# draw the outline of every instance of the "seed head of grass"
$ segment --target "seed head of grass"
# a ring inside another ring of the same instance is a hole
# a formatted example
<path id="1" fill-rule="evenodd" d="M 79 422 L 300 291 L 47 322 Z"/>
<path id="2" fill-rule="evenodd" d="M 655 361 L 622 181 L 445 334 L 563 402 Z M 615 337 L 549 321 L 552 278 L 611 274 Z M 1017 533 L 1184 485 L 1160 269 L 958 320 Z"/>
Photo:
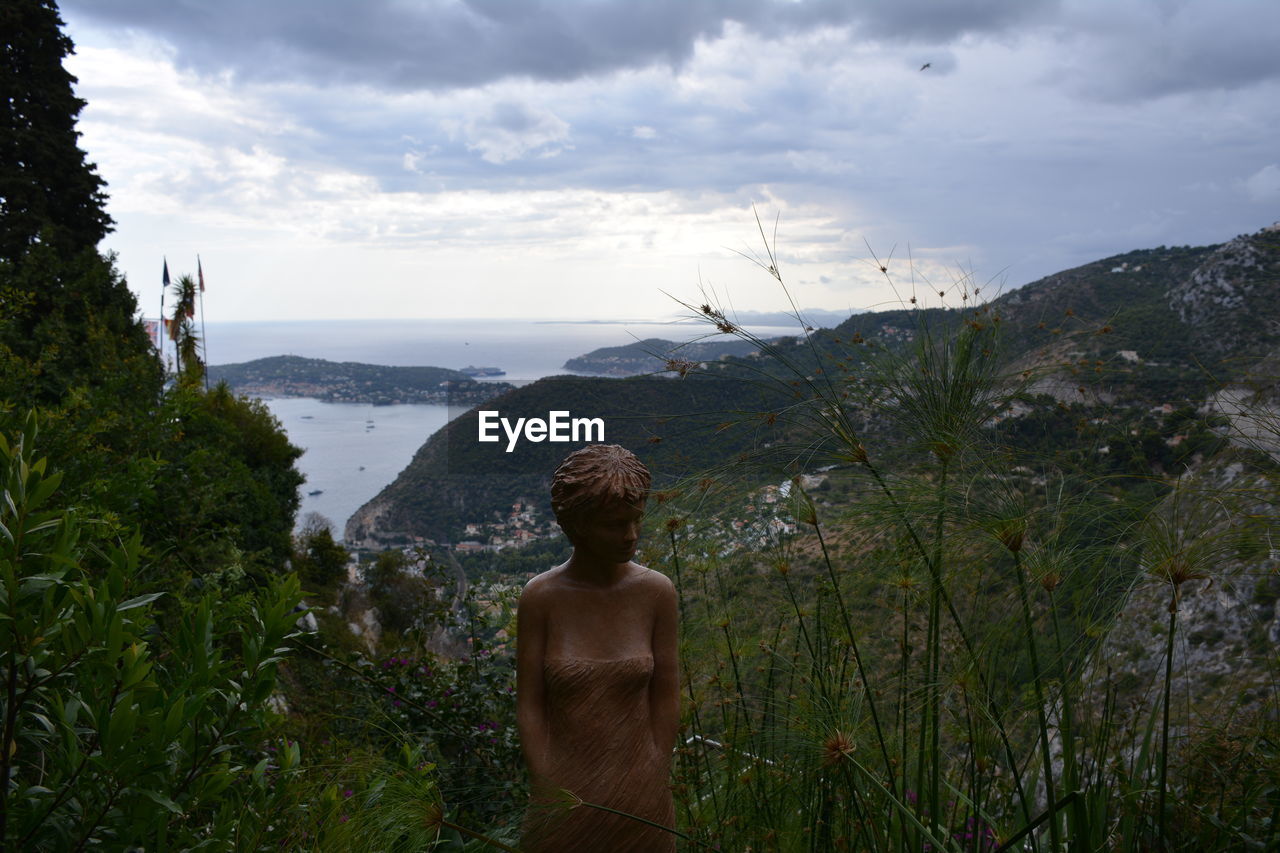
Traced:
<path id="1" fill-rule="evenodd" d="M 1022 550 L 1026 529 L 1025 519 L 1007 519 L 998 524 L 993 532 L 998 541 L 1008 550 L 1012 553 L 1016 553 Z"/>
<path id="2" fill-rule="evenodd" d="M 697 367 L 697 363 L 687 359 L 679 358 L 670 358 L 666 360 L 666 370 L 676 372 L 682 379 Z"/>
<path id="3" fill-rule="evenodd" d="M 852 757 L 855 750 L 855 745 L 851 736 L 837 729 L 827 736 L 822 743 L 822 760 L 823 766 L 830 768 L 838 766 L 841 762 Z"/>

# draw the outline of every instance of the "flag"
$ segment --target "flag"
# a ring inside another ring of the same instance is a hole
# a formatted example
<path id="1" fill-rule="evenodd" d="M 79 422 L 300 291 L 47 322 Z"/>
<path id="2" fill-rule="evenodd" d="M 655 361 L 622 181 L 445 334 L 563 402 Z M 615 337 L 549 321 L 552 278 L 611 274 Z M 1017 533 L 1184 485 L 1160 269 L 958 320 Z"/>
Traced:
<path id="1" fill-rule="evenodd" d="M 160 311 L 162 326 L 163 330 L 167 332 L 168 327 L 167 320 L 165 313 L 165 296 L 170 283 L 170 278 L 167 266 L 167 257 L 164 261 L 162 279 L 162 293 L 160 307 Z M 161 343 L 161 349 L 163 349 L 163 343 Z"/>
<path id="2" fill-rule="evenodd" d="M 205 290 L 205 284 L 199 255 L 197 258 L 198 274 L 199 292 L 203 293 Z"/>

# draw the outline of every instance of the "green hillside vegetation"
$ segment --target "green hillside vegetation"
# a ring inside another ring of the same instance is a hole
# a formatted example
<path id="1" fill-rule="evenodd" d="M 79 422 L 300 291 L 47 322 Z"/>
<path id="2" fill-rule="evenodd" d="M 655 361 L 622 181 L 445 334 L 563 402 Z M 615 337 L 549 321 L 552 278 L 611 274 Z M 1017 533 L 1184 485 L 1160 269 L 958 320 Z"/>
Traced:
<path id="1" fill-rule="evenodd" d="M 800 485 L 753 524 L 764 490 L 718 518 L 676 502 L 665 507 L 667 542 L 652 543 L 645 558 L 670 570 L 681 590 L 686 665 L 696 739 L 681 751 L 686 826 L 702 841 L 729 849 L 1067 849 L 1227 849 L 1275 834 L 1273 811 L 1276 653 L 1265 645 L 1232 647 L 1235 693 L 1218 682 L 1213 707 L 1173 699 L 1195 679 L 1173 667 L 1180 627 L 1178 604 L 1209 578 L 1232 589 L 1230 619 L 1256 617 L 1257 547 L 1276 531 L 1276 460 L 1260 446 L 1232 447 L 1229 419 L 1198 408 L 1212 384 L 1247 375 L 1248 360 L 1207 359 L 1180 322 L 1167 322 L 1169 372 L 1159 384 L 1104 360 L 1119 322 L 1108 299 L 1096 298 L 1101 264 L 1066 274 L 1018 300 L 907 315 L 862 315 L 791 350 L 780 367 L 812 392 L 811 405 L 826 417 L 812 444 L 834 465 L 808 495 Z M 1107 649 L 1111 629 L 1130 603 L 1151 602 L 1124 646 Z M 1240 353 L 1254 356 L 1276 349 L 1275 329 L 1261 324 L 1240 341 Z M 1201 598 L 1181 619 L 1220 619 Z M 1266 231 L 1248 240 L 1275 258 L 1280 247 Z M 1203 757 L 1212 750 L 1234 770 L 1216 776 Z M 1278 280 L 1259 263 L 1258 295 Z M 1056 377 L 1059 396 L 1034 391 Z M 1275 437 L 1275 410 L 1258 410 Z"/>
<path id="2" fill-rule="evenodd" d="M 278 397 L 310 397 L 328 402 L 371 403 L 379 405 L 417 403 L 452 404 L 470 406 L 511 388 L 508 383 L 478 382 L 462 372 L 438 367 L 387 366 L 325 360 L 286 355 L 265 358 L 243 363 L 210 366 L 208 370 L 210 381 L 217 383 L 225 382 L 234 392 L 253 396 Z"/>
<path id="3" fill-rule="evenodd" d="M 922 329 L 967 325 L 999 330 L 992 343 L 995 371 L 1018 386 L 1017 431 L 1029 432 L 1052 421 L 1071 421 L 1071 445 L 1040 441 L 1043 451 L 1096 455 L 1096 447 L 1116 447 L 1110 458 L 1143 474 L 1173 470 L 1172 457 L 1189 457 L 1199 445 L 1194 440 L 1174 452 L 1163 444 L 1156 407 L 1198 408 L 1213 388 L 1248 375 L 1250 365 L 1280 342 L 1272 306 L 1263 304 L 1257 323 L 1235 334 L 1231 354 L 1215 356 L 1199 344 L 1204 336 L 1169 306 L 1168 287 L 1189 278 L 1215 247 L 1145 250 L 1114 257 L 1054 275 L 983 303 L 980 288 L 954 294 L 958 308 L 921 310 L 905 309 L 856 314 L 835 328 L 772 341 L 740 339 L 752 354 L 705 362 L 680 350 L 667 357 L 668 380 L 543 380 L 484 404 L 511 417 L 544 417 L 552 409 L 605 418 L 617 441 L 635 448 L 673 478 L 729 464 L 749 449 L 758 464 L 767 456 L 770 467 L 754 487 L 802 464 L 820 465 L 829 438 L 814 434 L 812 409 L 795 403 L 846 382 L 859 387 L 884 385 L 874 365 L 880 354 L 909 355 Z M 496 445 L 479 445 L 474 411 L 433 437 L 396 481 L 374 500 L 381 520 L 374 526 L 357 516 L 347 538 L 361 541 L 377 528 L 405 536 L 457 541 L 462 526 L 501 510 L 519 495 L 543 495 L 551 470 L 567 450 L 558 444 L 522 445 L 521 452 L 504 454 L 506 439 Z M 843 397 L 864 430 L 882 431 L 877 398 Z M 725 384 L 709 396 L 690 393 L 689 382 L 709 379 Z M 1279 255 L 1272 239 L 1258 236 L 1271 265 Z M 596 352 L 634 354 L 643 343 Z M 714 443 L 700 439 L 708 425 L 720 430 Z M 758 434 L 760 424 L 771 416 L 776 422 L 767 436 Z M 1260 280 L 1276 275 L 1263 264 L 1255 271 Z"/>
<path id="4" fill-rule="evenodd" d="M 352 543 L 374 538 L 390 543 L 407 541 L 416 536 L 447 542 L 460 541 L 464 526 L 504 511 L 520 496 L 536 500 L 545 516 L 550 514 L 548 491 L 550 474 L 568 451 L 563 443 L 519 441 L 510 453 L 508 439 L 500 427 L 492 432 L 502 440 L 489 443 L 478 442 L 480 410 L 496 411 L 513 423 L 519 418 L 548 418 L 550 411 L 565 411 L 576 417 L 602 418 L 605 426 L 604 441 L 632 447 L 669 484 L 776 439 L 774 427 L 755 415 L 788 403 L 789 394 L 741 379 L 698 377 L 685 382 L 646 378 L 606 380 L 556 376 L 511 391 L 461 415 L 426 442 L 398 478 L 374 499 L 373 504 L 391 506 L 391 511 L 379 515 L 376 527 L 355 516 L 347 525 L 345 540 Z M 740 423 L 749 412 L 755 422 Z"/>
<path id="5" fill-rule="evenodd" d="M 564 366 L 568 370 L 614 376 L 629 376 L 658 373 L 666 369 L 667 360 L 682 359 L 692 361 L 713 361 L 725 356 L 745 356 L 755 351 L 755 347 L 751 342 L 739 340 L 696 340 L 683 343 L 653 338 L 626 345 L 600 348 L 567 361 Z"/>

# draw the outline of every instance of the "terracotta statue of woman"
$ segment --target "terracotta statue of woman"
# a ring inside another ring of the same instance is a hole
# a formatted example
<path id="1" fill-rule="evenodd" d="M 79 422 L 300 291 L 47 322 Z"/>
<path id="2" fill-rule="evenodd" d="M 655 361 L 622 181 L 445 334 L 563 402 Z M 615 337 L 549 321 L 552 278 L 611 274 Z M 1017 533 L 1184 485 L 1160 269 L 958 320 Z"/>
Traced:
<path id="1" fill-rule="evenodd" d="M 531 579 L 519 600 L 517 639 L 517 719 L 532 791 L 520 845 L 526 853 L 675 851 L 675 835 L 646 822 L 672 828 L 675 819 L 668 777 L 678 725 L 677 610 L 674 588 L 668 577 L 633 562 L 651 476 L 635 455 L 618 445 L 592 445 L 568 455 L 554 474 L 551 490 L 553 512 L 574 548 L 568 561 Z M 601 806 L 644 819 L 637 820 L 579 803 Z"/>

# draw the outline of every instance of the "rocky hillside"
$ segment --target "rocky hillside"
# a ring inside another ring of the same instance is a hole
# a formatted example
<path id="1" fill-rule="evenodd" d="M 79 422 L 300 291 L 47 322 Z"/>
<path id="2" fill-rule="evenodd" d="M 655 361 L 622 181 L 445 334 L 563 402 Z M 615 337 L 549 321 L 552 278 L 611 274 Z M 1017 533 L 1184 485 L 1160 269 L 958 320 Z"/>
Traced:
<path id="1" fill-rule="evenodd" d="M 773 345 L 763 357 L 677 362 L 676 368 L 731 378 L 740 385 L 692 395 L 689 382 L 596 379 L 546 380 L 509 393 L 484 407 L 542 419 L 554 408 L 605 418 L 613 430 L 604 440 L 628 444 L 674 475 L 731 463 L 735 455 L 770 441 L 746 429 L 726 430 L 723 424 L 783 408 L 742 398 L 742 388 L 764 386 L 779 357 L 790 358 L 815 376 L 858 360 L 859 344 L 870 340 L 882 349 L 911 347 L 920 324 L 997 323 L 1002 330 L 1000 356 L 1009 375 L 1032 375 L 1031 395 L 1048 394 L 1063 406 L 1080 408 L 1071 421 L 1094 424 L 1093 439 L 1073 427 L 1071 441 L 1082 442 L 1080 454 L 1123 453 L 1127 465 L 1163 472 L 1178 459 L 1177 444 L 1195 431 L 1167 420 L 1170 412 L 1226 413 L 1274 387 L 1275 377 L 1263 368 L 1280 350 L 1280 227 L 1274 226 L 1219 246 L 1159 248 L 1129 252 L 1049 276 L 983 302 L 987 295 L 966 293 L 951 310 L 873 312 L 854 315 L 835 328 Z M 402 475 L 347 522 L 348 542 L 417 535 L 455 541 L 464 522 L 480 520 L 520 494 L 540 495 L 555 464 L 573 444 L 525 443 L 525 452 L 506 454 L 503 443 L 479 445 L 475 410 L 429 440 Z M 680 417 L 701 413 L 701 422 Z"/>
<path id="2" fill-rule="evenodd" d="M 1185 559 L 1190 579 L 1176 586 L 1178 642 L 1173 647 L 1174 697 L 1196 697 L 1202 708 L 1188 708 L 1185 699 L 1178 704 L 1178 716 L 1184 721 L 1211 708 L 1246 714 L 1260 710 L 1272 690 L 1276 650 L 1280 645 L 1280 543 L 1263 520 L 1276 518 L 1274 480 L 1260 474 L 1248 456 L 1229 453 L 1203 464 L 1184 481 L 1184 494 L 1166 499 L 1149 534 L 1156 541 L 1122 610 L 1092 663 L 1096 679 L 1110 678 L 1119 686 L 1158 683 L 1164 664 L 1163 649 L 1151 643 L 1151 636 L 1168 637 L 1167 626 L 1175 590 L 1158 555 L 1179 554 Z M 1258 530 L 1241 529 L 1240 518 L 1258 520 Z M 1122 703 L 1141 703 L 1143 697 L 1122 693 Z"/>

